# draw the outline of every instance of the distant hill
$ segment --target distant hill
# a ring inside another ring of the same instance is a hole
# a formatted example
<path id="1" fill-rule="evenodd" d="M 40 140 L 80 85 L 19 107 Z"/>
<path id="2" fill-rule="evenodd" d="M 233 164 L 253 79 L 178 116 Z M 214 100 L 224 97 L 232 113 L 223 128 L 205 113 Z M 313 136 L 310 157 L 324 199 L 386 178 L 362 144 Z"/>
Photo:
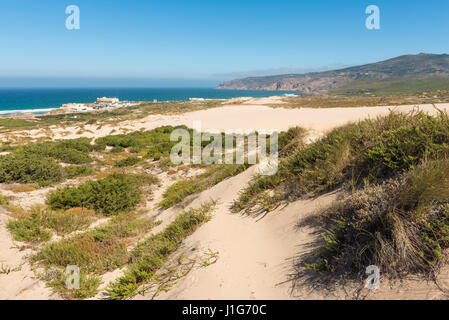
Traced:
<path id="1" fill-rule="evenodd" d="M 333 90 L 337 89 L 350 91 L 354 89 L 361 91 L 370 91 L 370 87 L 374 85 L 378 87 L 377 83 L 381 82 L 387 87 L 390 81 L 394 81 L 395 85 L 401 87 L 406 87 L 408 81 L 416 81 L 425 88 L 432 87 L 437 83 L 437 88 L 443 87 L 447 88 L 449 77 L 449 54 L 428 54 L 422 53 L 417 55 L 405 55 L 384 61 L 336 70 L 321 72 L 302 74 L 292 74 L 271 76 L 253 77 L 226 81 L 220 84 L 217 89 L 269 90 L 303 91 L 307 93 L 328 90 Z"/>

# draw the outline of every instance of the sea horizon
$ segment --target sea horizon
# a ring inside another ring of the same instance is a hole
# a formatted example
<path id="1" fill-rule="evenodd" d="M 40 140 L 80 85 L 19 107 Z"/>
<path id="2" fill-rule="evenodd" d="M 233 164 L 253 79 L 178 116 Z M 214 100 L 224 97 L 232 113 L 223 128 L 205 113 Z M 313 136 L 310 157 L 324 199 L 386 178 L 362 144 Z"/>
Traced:
<path id="1" fill-rule="evenodd" d="M 90 103 L 95 102 L 96 98 L 105 96 L 119 98 L 120 101 L 186 101 L 192 98 L 215 99 L 227 99 L 246 96 L 255 97 L 264 97 L 297 93 L 299 91 L 278 91 L 256 90 L 233 90 L 225 89 L 185 87 L 179 88 L 158 88 L 154 87 L 148 88 L 142 88 L 138 87 L 134 88 L 107 87 L 65 88 L 41 88 L 32 87 L 28 88 L 0 88 L 0 115 L 31 112 L 32 113 L 41 113 L 50 111 L 59 108 L 62 104 L 71 103 Z"/>

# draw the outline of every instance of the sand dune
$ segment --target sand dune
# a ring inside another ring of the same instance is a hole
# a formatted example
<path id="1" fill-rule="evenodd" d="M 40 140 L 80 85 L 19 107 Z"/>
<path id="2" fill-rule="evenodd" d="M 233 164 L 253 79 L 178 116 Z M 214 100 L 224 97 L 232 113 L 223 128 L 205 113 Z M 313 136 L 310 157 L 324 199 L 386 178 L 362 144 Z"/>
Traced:
<path id="1" fill-rule="evenodd" d="M 121 133 L 121 129 L 131 131 L 142 129 L 148 130 L 167 125 L 185 125 L 189 127 L 193 126 L 194 121 L 201 121 L 202 131 L 213 130 L 223 131 L 228 130 L 276 130 L 283 131 L 293 126 L 301 126 L 310 130 L 312 135 L 318 137 L 335 127 L 359 120 L 388 114 L 392 110 L 407 112 L 418 108 L 433 115 L 438 112 L 432 105 L 426 104 L 417 106 L 413 105 L 346 108 L 302 108 L 298 109 L 274 108 L 262 105 L 252 104 L 241 104 L 239 105 L 232 105 L 186 113 L 179 115 L 151 115 L 145 118 L 137 120 L 124 121 L 119 124 L 106 124 L 97 130 L 98 125 L 85 125 L 82 133 L 78 134 L 79 130 L 78 126 L 67 127 L 63 128 L 55 126 L 49 127 L 50 130 L 36 129 L 14 131 L 15 136 L 24 136 L 36 138 L 47 137 L 51 130 L 53 139 L 70 139 L 82 137 L 96 138 L 108 135 L 114 130 L 115 134 Z M 435 105 L 440 109 L 449 111 L 449 103 Z"/>
<path id="2" fill-rule="evenodd" d="M 322 196 L 316 199 L 297 201 L 284 208 L 275 210 L 264 217 L 249 217 L 230 213 L 229 206 L 255 173 L 256 167 L 252 167 L 245 172 L 221 182 L 212 188 L 195 196 L 189 206 L 196 207 L 211 199 L 219 200 L 213 219 L 201 227 L 192 235 L 188 237 L 180 250 L 186 253 L 216 252 L 216 262 L 208 266 L 199 266 L 175 283 L 171 289 L 158 295 L 157 299 L 314 299 L 335 298 L 342 299 L 353 298 L 360 287 L 361 283 L 354 283 L 345 288 L 341 287 L 333 291 L 312 291 L 307 283 L 296 283 L 296 288 L 292 292 L 291 276 L 301 254 L 307 251 L 319 235 L 320 230 L 313 227 L 294 228 L 298 221 L 305 216 L 330 203 L 336 197 L 334 193 Z M 246 104 L 229 106 L 172 116 L 150 116 L 144 119 L 122 122 L 119 127 L 131 130 L 155 128 L 164 125 L 192 125 L 193 121 L 202 121 L 202 130 L 273 129 L 284 130 L 296 125 L 310 129 L 310 138 L 314 139 L 335 127 L 357 120 L 386 114 L 392 109 L 408 112 L 416 106 L 349 108 L 317 109 L 288 109 Z M 19 251 L 4 225 L 8 218 L 5 212 L 0 212 L 0 263 L 17 270 L 8 274 L 0 274 L 0 298 L 18 299 L 23 298 L 50 299 L 50 291 L 43 282 L 35 278 L 24 257 L 30 251 Z M 443 293 L 433 284 L 411 279 L 400 285 L 383 286 L 380 291 L 365 293 L 363 297 L 380 299 L 400 297 L 407 299 L 444 297 Z M 115 128 L 106 125 L 99 129 L 85 127 L 91 131 L 76 136 L 77 128 L 52 128 L 54 138 L 95 137 L 107 135 Z M 164 222 L 153 231 L 161 230 L 181 212 L 181 208 L 172 208 L 162 212 L 157 216 Z M 419 109 L 432 113 L 438 112 L 432 105 L 422 105 Z M 121 270 L 103 276 L 103 280 L 111 280 L 120 275 Z M 154 294 L 137 295 L 135 299 L 152 299 Z M 447 284 L 449 272 L 444 271 L 440 283 Z M 441 104 L 437 108 L 449 110 L 449 104 Z M 39 130 L 28 130 L 29 134 L 39 136 Z M 62 131 L 69 131 L 69 135 L 63 135 Z"/>

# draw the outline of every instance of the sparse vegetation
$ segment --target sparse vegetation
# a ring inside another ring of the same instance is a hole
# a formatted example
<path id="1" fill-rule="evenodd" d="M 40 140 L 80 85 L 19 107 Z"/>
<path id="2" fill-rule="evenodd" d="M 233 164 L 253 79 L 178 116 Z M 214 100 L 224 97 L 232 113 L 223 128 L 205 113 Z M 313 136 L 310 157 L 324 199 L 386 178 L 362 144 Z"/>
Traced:
<path id="1" fill-rule="evenodd" d="M 145 152 L 145 158 L 149 158 L 157 160 L 163 156 L 168 157 L 172 148 L 177 142 L 170 141 L 170 137 L 171 133 L 174 129 L 181 128 L 191 131 L 193 131 L 184 126 L 176 127 L 164 126 L 148 131 L 137 131 L 125 134 L 111 135 L 99 138 L 95 140 L 97 150 L 101 150 L 108 146 L 113 147 L 111 152 L 115 153 L 124 151 L 127 147 L 133 153 Z M 133 161 L 135 157 L 130 160 L 127 161 Z M 126 161 L 122 163 L 126 165 Z"/>
<path id="2" fill-rule="evenodd" d="M 115 216 L 109 224 L 62 240 L 57 242 L 50 243 L 43 247 L 36 255 L 32 257 L 32 261 L 40 266 L 45 267 L 47 271 L 43 278 L 49 281 L 48 285 L 68 299 L 82 299 L 94 296 L 100 283 L 98 276 L 108 271 L 111 271 L 124 265 L 128 262 L 129 258 L 127 247 L 154 227 L 155 222 L 135 214 L 126 213 Z M 80 282 L 80 289 L 76 290 L 68 290 L 65 285 L 65 276 L 63 273 L 67 265 L 75 265 L 79 267 L 81 275 Z M 48 276 L 49 271 L 54 271 L 54 275 Z"/>
<path id="3" fill-rule="evenodd" d="M 22 186 L 15 187 L 13 190 L 13 192 L 18 193 L 28 192 L 32 192 L 32 191 L 36 190 L 33 186 L 29 185 L 20 185 Z"/>
<path id="4" fill-rule="evenodd" d="M 147 219 L 141 218 L 134 214 L 124 214 L 114 217 L 112 222 L 105 226 L 100 227 L 60 241 L 47 244 L 32 260 L 36 261 L 45 266 L 57 266 L 64 268 L 68 265 L 77 265 L 86 273 L 102 274 L 107 271 L 111 271 L 125 264 L 128 259 L 127 247 L 133 239 L 147 232 L 154 226 L 154 222 Z"/>
<path id="5" fill-rule="evenodd" d="M 24 128 L 31 127 L 37 125 L 37 122 L 23 119 L 3 118 L 4 119 L 0 119 L 0 127 L 7 128 L 5 129 L 18 128 Z"/>
<path id="6" fill-rule="evenodd" d="M 211 100 L 209 101 L 176 101 L 154 102 L 145 102 L 135 106 L 120 108 L 114 110 L 110 110 L 95 112 L 56 114 L 49 114 L 37 116 L 39 126 L 42 127 L 53 125 L 70 125 L 81 124 L 92 125 L 96 124 L 100 126 L 106 123 L 114 123 L 120 121 L 135 119 L 140 119 L 153 114 L 177 114 L 190 111 L 200 110 L 222 106 L 222 101 L 218 100 Z"/>
<path id="7" fill-rule="evenodd" d="M 340 187 L 346 196 L 314 219 L 323 227 L 322 245 L 312 253 L 313 259 L 303 261 L 301 269 L 330 273 L 336 275 L 330 279 L 340 279 L 341 274 L 357 276 L 369 265 L 377 265 L 386 276 L 399 277 L 409 274 L 433 275 L 441 265 L 449 245 L 449 177 L 449 118 L 446 112 L 440 112 L 435 116 L 416 111 L 408 114 L 392 112 L 388 116 L 367 120 L 337 128 L 321 139 L 306 146 L 299 146 L 295 151 L 281 157 L 279 172 L 274 176 L 257 177 L 234 204 L 234 209 L 252 212 L 261 210 L 269 211 L 280 203 L 306 196 L 314 196 Z"/>
<path id="8" fill-rule="evenodd" d="M 78 177 L 87 176 L 93 175 L 95 172 L 95 170 L 91 168 L 84 166 L 68 166 L 63 168 L 64 173 L 66 178 L 71 179 Z"/>
<path id="9" fill-rule="evenodd" d="M 16 210 L 14 220 L 9 221 L 8 228 L 13 235 L 15 240 L 18 241 L 33 243 L 37 243 L 47 241 L 51 238 L 52 232 L 54 232 L 59 235 L 67 234 L 87 227 L 94 219 L 94 213 L 86 209 L 79 211 L 72 210 L 63 212 L 59 211 L 53 211 L 47 208 L 40 206 L 36 206 L 27 211 L 20 210 Z"/>
<path id="10" fill-rule="evenodd" d="M 211 212 L 216 203 L 206 203 L 198 209 L 191 209 L 180 215 L 161 232 L 152 236 L 146 240 L 138 244 L 136 248 L 132 251 L 130 259 L 130 265 L 124 275 L 109 285 L 108 290 L 111 299 L 125 299 L 130 297 L 135 294 L 140 285 L 149 280 L 162 265 L 169 255 L 177 249 L 181 244 L 184 238 L 191 234 L 201 224 L 205 222 L 210 218 Z"/>
<path id="11" fill-rule="evenodd" d="M 0 156 L 0 182 L 12 182 L 31 183 L 35 182 L 42 186 L 44 186 L 62 181 L 64 173 L 57 161 L 60 161 L 73 164 L 78 164 L 87 163 L 92 161 L 88 153 L 94 148 L 90 145 L 90 139 L 82 139 L 66 140 L 59 142 L 48 142 L 12 148 L 12 152 L 6 155 Z"/>
<path id="12" fill-rule="evenodd" d="M 80 300 L 92 297 L 96 295 L 98 291 L 98 288 L 101 283 L 100 277 L 91 275 L 87 275 L 80 271 L 80 289 L 68 289 L 66 283 L 68 276 L 59 270 L 55 268 L 53 273 L 44 277 L 48 281 L 47 286 L 51 288 L 56 292 L 60 294 L 64 298 L 70 300 Z"/>
<path id="13" fill-rule="evenodd" d="M 449 119 L 446 113 L 441 112 L 438 116 L 434 117 L 422 112 L 414 112 L 410 114 L 405 114 L 392 112 L 387 117 L 380 117 L 374 120 L 367 120 L 335 129 L 326 136 L 318 141 L 304 147 L 290 156 L 281 158 L 279 170 L 274 176 L 257 177 L 234 204 L 234 210 L 249 209 L 257 204 L 260 197 L 266 190 L 274 190 L 273 203 L 288 199 L 294 199 L 309 193 L 318 193 L 336 188 L 343 185 L 350 187 L 360 187 L 390 177 L 420 163 L 424 158 L 439 158 L 449 154 Z"/>
<path id="14" fill-rule="evenodd" d="M 221 164 L 211 165 L 205 172 L 194 177 L 178 181 L 167 188 L 163 195 L 164 199 L 158 204 L 165 209 L 183 201 L 188 196 L 208 189 L 229 177 L 237 175 L 247 169 L 250 165 L 246 163 L 242 164 Z M 279 134 L 278 147 L 280 149 L 280 153 L 285 156 L 290 153 L 302 143 L 306 130 L 299 127 L 295 127 Z M 269 142 L 267 142 L 267 148 L 269 148 Z"/>
<path id="15" fill-rule="evenodd" d="M 140 160 L 139 158 L 134 156 L 130 156 L 120 160 L 116 161 L 115 164 L 116 167 L 125 167 L 132 166 L 140 162 Z"/>
<path id="16" fill-rule="evenodd" d="M 159 204 L 162 208 L 166 209 L 183 200 L 188 196 L 205 190 L 213 186 L 231 176 L 235 176 L 249 167 L 249 165 L 240 165 L 232 164 L 234 165 L 223 164 L 221 165 L 213 165 L 205 172 L 194 177 L 176 182 L 167 188 L 163 195 L 164 199 Z"/>
<path id="17" fill-rule="evenodd" d="M 447 175 L 449 171 L 449 159 L 428 160 L 395 178 L 389 179 L 380 184 L 372 185 L 354 193 L 344 200 L 338 202 L 323 212 L 323 223 L 333 235 L 335 241 L 330 251 L 327 245 L 317 250 L 317 261 L 325 261 L 329 271 L 339 274 L 344 273 L 356 274 L 368 265 L 376 265 L 388 276 L 395 277 L 419 273 L 430 275 L 440 267 L 445 251 L 449 246 L 449 179 Z M 336 220 L 345 228 L 334 228 Z"/>
<path id="18" fill-rule="evenodd" d="M 9 221 L 8 224 L 8 228 L 13 236 L 14 240 L 19 241 L 32 243 L 36 243 L 40 242 L 47 241 L 51 238 L 51 232 L 42 227 L 42 218 L 40 214 L 35 213 L 31 213 L 28 217 L 24 217 Z"/>
<path id="19" fill-rule="evenodd" d="M 2 194 L 0 194 L 0 206 L 5 206 L 9 204 L 8 198 Z"/>

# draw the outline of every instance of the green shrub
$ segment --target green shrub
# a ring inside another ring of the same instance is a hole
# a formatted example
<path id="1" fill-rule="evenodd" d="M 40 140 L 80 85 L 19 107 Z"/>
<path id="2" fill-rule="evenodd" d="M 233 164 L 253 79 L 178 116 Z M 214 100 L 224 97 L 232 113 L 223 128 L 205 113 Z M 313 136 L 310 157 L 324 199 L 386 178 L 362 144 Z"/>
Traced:
<path id="1" fill-rule="evenodd" d="M 102 282 L 98 276 L 87 275 L 80 271 L 80 285 L 79 289 L 68 289 L 66 284 L 67 276 L 63 273 L 59 271 L 51 277 L 54 279 L 49 279 L 48 286 L 58 293 L 64 298 L 70 300 L 80 300 L 88 298 L 93 297 L 98 293 L 98 288 Z"/>
<path id="2" fill-rule="evenodd" d="M 124 148 L 120 146 L 117 146 L 113 147 L 110 151 L 110 153 L 120 153 L 125 151 L 125 148 Z"/>
<path id="3" fill-rule="evenodd" d="M 48 197 L 48 203 L 52 209 L 66 209 L 76 207 L 83 207 L 95 210 L 97 212 L 106 215 L 115 215 L 121 212 L 132 210 L 141 200 L 142 194 L 141 186 L 146 182 L 154 182 L 154 178 L 137 175 L 132 175 L 118 174 L 114 173 L 104 179 L 95 181 L 88 181 L 76 187 L 67 187 L 53 191 Z"/>
<path id="4" fill-rule="evenodd" d="M 419 126 L 414 126 L 410 127 L 402 126 L 396 129 L 384 131 L 381 136 L 381 141 L 372 147 L 367 149 L 366 156 L 368 162 L 383 166 L 383 170 L 394 171 L 407 169 L 414 165 L 418 164 L 425 156 L 432 157 L 436 157 L 440 154 L 449 154 L 449 130 L 439 131 L 444 123 L 438 123 L 438 118 L 424 117 Z"/>
<path id="5" fill-rule="evenodd" d="M 234 165 L 222 164 L 220 165 L 212 165 L 210 169 L 198 176 L 176 182 L 168 187 L 163 195 L 164 199 L 159 204 L 162 208 L 166 209 L 183 200 L 188 196 L 208 189 L 229 177 L 234 176 L 246 170 L 249 166 L 245 164 L 241 165 Z"/>
<path id="6" fill-rule="evenodd" d="M 86 176 L 93 175 L 95 172 L 95 170 L 91 168 L 84 166 L 67 166 L 69 167 L 64 167 L 63 169 L 65 173 L 65 177 L 70 179 L 82 176 Z"/>
<path id="7" fill-rule="evenodd" d="M 42 222 L 42 216 L 37 212 L 31 212 L 30 216 L 14 220 L 10 220 L 7 225 L 10 232 L 13 234 L 14 240 L 18 241 L 34 243 L 40 242 L 47 241 L 51 238 L 51 232 L 45 229 Z"/>
<path id="8" fill-rule="evenodd" d="M 86 209 L 82 210 L 79 212 L 74 211 L 56 212 L 40 206 L 37 206 L 30 209 L 16 218 L 8 223 L 8 228 L 13 235 L 15 240 L 27 242 L 39 242 L 48 241 L 51 237 L 53 231 L 60 235 L 67 234 L 77 230 L 80 230 L 90 225 L 90 224 L 94 219 L 93 215 Z"/>
<path id="9" fill-rule="evenodd" d="M 37 182 L 39 185 L 44 186 L 53 183 L 62 181 L 62 169 L 53 159 L 35 154 L 26 154 L 16 152 L 18 153 L 9 154 L 4 156 L 0 156 L 0 182 L 5 182 L 9 183 L 14 182 L 26 183 Z"/>
<path id="10" fill-rule="evenodd" d="M 116 167 L 125 167 L 132 166 L 136 164 L 141 160 L 137 157 L 130 156 L 120 160 L 116 161 L 115 164 Z"/>
<path id="11" fill-rule="evenodd" d="M 310 193 L 318 193 L 336 188 L 343 185 L 353 187 L 361 187 L 368 182 L 378 182 L 385 178 L 392 177 L 418 164 L 425 158 L 434 159 L 443 157 L 449 153 L 449 118 L 447 113 L 441 112 L 435 117 L 422 112 L 415 112 L 408 114 L 392 112 L 388 116 L 366 120 L 334 129 L 323 138 L 306 146 L 301 147 L 290 155 L 285 155 L 281 158 L 278 172 L 274 176 L 256 178 L 241 195 L 234 205 L 235 210 L 249 209 L 257 204 L 258 197 L 266 190 L 277 189 L 279 197 L 276 201 L 295 198 Z"/>
<path id="12" fill-rule="evenodd" d="M 46 244 L 37 254 L 32 257 L 32 262 L 37 263 L 41 266 L 48 268 L 53 267 L 64 269 L 68 265 L 77 265 L 80 269 L 81 273 L 88 275 L 100 275 L 121 267 L 127 263 L 129 259 L 128 246 L 134 242 L 138 238 L 150 231 L 157 224 L 150 219 L 133 214 L 124 214 L 115 217 L 106 225 L 63 239 L 59 241 Z"/>
<path id="13" fill-rule="evenodd" d="M 9 204 L 8 198 L 5 196 L 1 194 L 0 195 L 0 206 L 5 206 Z"/>
<path id="14" fill-rule="evenodd" d="M 192 130 L 184 126 L 176 127 L 165 126 L 147 131 L 137 131 L 126 134 L 111 135 L 99 138 L 95 140 L 96 145 L 100 146 L 99 149 L 108 146 L 112 146 L 114 148 L 110 152 L 120 152 L 129 147 L 131 152 L 136 153 L 148 148 L 148 153 L 147 157 L 153 157 L 156 155 L 163 155 L 168 156 L 172 148 L 177 142 L 170 141 L 170 136 L 172 131 L 177 128 L 183 128 L 190 131 Z"/>
<path id="15" fill-rule="evenodd" d="M 24 146 L 13 148 L 11 153 L 0 157 L 0 182 L 18 182 L 25 183 L 36 182 L 42 186 L 62 181 L 63 177 L 63 171 L 56 161 L 57 160 L 67 163 L 78 164 L 88 163 L 92 161 L 88 153 L 94 148 L 90 144 L 90 139 L 80 138 L 81 139 L 66 140 L 58 142 L 49 142 Z"/>
<path id="16" fill-rule="evenodd" d="M 54 142 L 47 142 L 39 144 L 29 145 L 18 148 L 16 152 L 29 154 L 33 154 L 46 157 L 50 157 L 61 161 L 65 163 L 76 164 L 80 164 L 92 162 L 89 152 L 93 150 L 93 147 L 90 143 L 90 139 L 86 138 L 78 138 L 80 139 L 65 140 Z"/>
<path id="17" fill-rule="evenodd" d="M 47 208 L 35 208 L 34 211 L 37 211 L 41 216 L 41 223 L 44 228 L 50 229 L 54 231 L 59 235 L 63 235 L 71 233 L 78 230 L 81 230 L 89 226 L 91 222 L 95 220 L 94 213 L 86 209 L 77 208 L 81 210 L 73 210 L 73 209 L 61 212 L 52 211 Z"/>

